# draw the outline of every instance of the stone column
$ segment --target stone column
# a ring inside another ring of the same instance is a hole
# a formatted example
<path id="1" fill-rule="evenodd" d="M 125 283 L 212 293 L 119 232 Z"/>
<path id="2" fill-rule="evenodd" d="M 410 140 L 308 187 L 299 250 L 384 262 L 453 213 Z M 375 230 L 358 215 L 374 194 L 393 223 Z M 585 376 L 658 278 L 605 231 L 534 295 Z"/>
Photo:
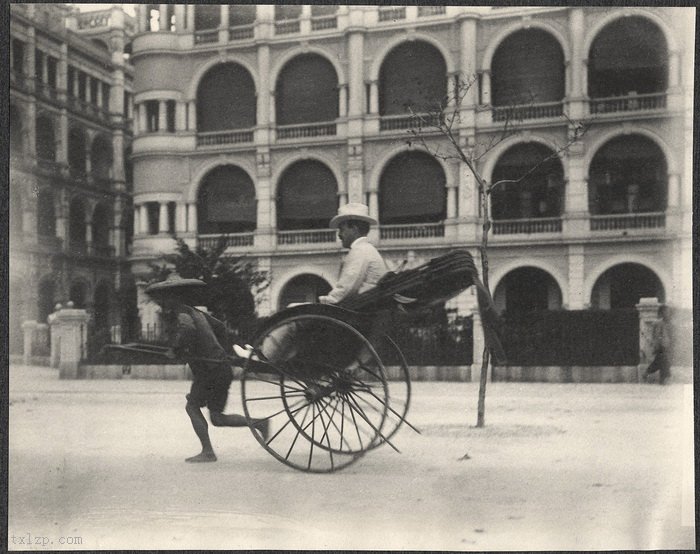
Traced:
<path id="1" fill-rule="evenodd" d="M 133 235 L 136 236 L 141 234 L 141 224 L 140 220 L 141 212 L 141 206 L 137 205 L 134 205 L 133 210 Z"/>
<path id="2" fill-rule="evenodd" d="M 368 204 L 370 218 L 371 217 L 378 220 L 379 216 L 378 209 L 378 191 L 375 189 L 370 189 L 367 191 L 368 195 Z"/>
<path id="3" fill-rule="evenodd" d="M 141 133 L 148 133 L 147 115 L 146 104 L 147 103 L 143 102 L 138 105 L 139 129 Z"/>
<path id="4" fill-rule="evenodd" d="M 147 9 L 145 4 L 136 4 L 136 14 L 137 20 L 138 32 L 145 32 L 149 30 L 148 21 Z"/>
<path id="5" fill-rule="evenodd" d="M 174 9 L 175 9 L 176 28 L 176 32 L 181 32 L 185 31 L 185 12 L 186 6 L 181 4 L 176 4 Z"/>
<path id="6" fill-rule="evenodd" d="M 370 113 L 375 115 L 379 113 L 378 92 L 378 85 L 377 81 L 373 81 L 369 83 L 370 85 Z"/>
<path id="7" fill-rule="evenodd" d="M 568 309 L 573 310 L 578 310 L 587 309 L 590 300 L 584 297 L 584 246 L 581 244 L 571 244 L 568 248 L 568 283 L 569 287 L 568 294 Z"/>
<path id="8" fill-rule="evenodd" d="M 365 111 L 364 105 L 365 87 L 363 75 L 364 41 L 364 35 L 359 32 L 351 32 L 348 38 L 348 51 L 353 53 L 348 59 L 349 66 L 348 77 L 349 81 L 348 84 L 349 104 L 348 115 L 351 117 L 361 117 Z"/>
<path id="9" fill-rule="evenodd" d="M 159 205 L 158 233 L 160 234 L 168 232 L 168 202 L 160 202 Z"/>
<path id="10" fill-rule="evenodd" d="M 484 69 L 482 72 L 482 93 L 480 101 L 482 105 L 491 105 L 491 82 L 490 69 Z"/>
<path id="11" fill-rule="evenodd" d="M 147 235 L 149 231 L 148 218 L 148 214 L 147 205 L 148 204 L 144 203 L 140 205 L 140 216 L 141 234 Z"/>
<path id="12" fill-rule="evenodd" d="M 175 229 L 178 234 L 187 232 L 187 205 L 181 201 L 176 204 L 176 213 Z"/>
<path id="13" fill-rule="evenodd" d="M 669 210 L 674 210 L 679 207 L 680 187 L 680 177 L 679 173 L 670 173 L 668 176 L 668 189 L 667 202 Z"/>
<path id="14" fill-rule="evenodd" d="M 185 131 L 187 128 L 187 106 L 186 102 L 177 101 L 176 104 L 176 131 Z"/>
<path id="15" fill-rule="evenodd" d="M 58 357 L 59 375 L 60 379 L 75 379 L 79 377 L 79 365 L 86 347 L 88 315 L 85 309 L 63 309 L 54 313 L 50 321 L 52 342 L 56 341 L 59 346 Z"/>
<path id="16" fill-rule="evenodd" d="M 267 126 L 270 120 L 270 108 L 271 110 L 269 71 L 270 73 L 270 48 L 268 44 L 262 44 L 258 46 L 258 55 L 257 57 L 258 65 L 259 87 L 257 101 L 257 105 L 258 125 L 262 127 Z"/>
<path id="17" fill-rule="evenodd" d="M 159 31 L 164 32 L 170 31 L 170 27 L 167 14 L 168 12 L 168 4 L 159 4 Z"/>
<path id="18" fill-rule="evenodd" d="M 167 132 L 167 104 L 165 100 L 160 100 L 158 104 L 159 105 L 158 120 L 158 132 Z"/>
<path id="19" fill-rule="evenodd" d="M 189 203 L 187 206 L 187 226 L 188 232 L 197 234 L 197 207 L 196 203 Z"/>
<path id="20" fill-rule="evenodd" d="M 347 116 L 347 85 L 341 84 L 339 87 L 339 108 L 338 112 L 340 117 L 342 118 Z"/>
<path id="21" fill-rule="evenodd" d="M 220 11 L 220 19 L 219 34 L 218 39 L 220 43 L 224 43 L 228 42 L 229 38 L 229 4 L 222 4 Z"/>
<path id="22" fill-rule="evenodd" d="M 59 138 L 56 153 L 56 159 L 58 163 L 67 165 L 68 161 L 68 147 L 69 125 L 69 120 L 66 108 L 62 108 L 59 117 Z"/>
<path id="23" fill-rule="evenodd" d="M 186 4 L 186 22 L 187 20 L 186 30 L 190 31 L 194 31 L 195 11 L 195 6 L 192 4 Z"/>
<path id="24" fill-rule="evenodd" d="M 192 131 L 196 131 L 197 127 L 196 110 L 196 101 L 192 99 L 189 103 L 189 107 L 188 114 L 189 118 L 188 125 L 188 129 Z"/>
<path id="25" fill-rule="evenodd" d="M 648 366 L 654 358 L 653 327 L 659 316 L 659 311 L 660 305 L 657 298 L 640 298 L 639 302 L 636 306 L 639 316 L 639 347 L 640 349 L 638 371 L 638 382 L 644 382 L 644 374 Z"/>

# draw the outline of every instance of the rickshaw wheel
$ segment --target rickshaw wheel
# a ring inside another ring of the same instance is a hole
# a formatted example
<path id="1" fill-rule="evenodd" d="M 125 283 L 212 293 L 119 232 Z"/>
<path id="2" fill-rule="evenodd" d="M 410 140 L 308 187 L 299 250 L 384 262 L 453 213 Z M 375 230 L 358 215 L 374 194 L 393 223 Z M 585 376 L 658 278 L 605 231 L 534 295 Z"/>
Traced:
<path id="1" fill-rule="evenodd" d="M 254 430 L 253 435 L 267 451 L 286 465 L 308 472 L 332 472 L 348 466 L 372 448 L 383 442 L 384 427 L 389 409 L 389 393 L 383 364 L 373 346 L 358 330 L 346 322 L 325 315 L 308 314 L 289 317 L 263 330 L 253 344 L 255 355 L 246 363 L 241 380 L 243 410 L 252 430 L 255 422 L 261 419 L 268 421 L 268 435 L 265 439 Z"/>

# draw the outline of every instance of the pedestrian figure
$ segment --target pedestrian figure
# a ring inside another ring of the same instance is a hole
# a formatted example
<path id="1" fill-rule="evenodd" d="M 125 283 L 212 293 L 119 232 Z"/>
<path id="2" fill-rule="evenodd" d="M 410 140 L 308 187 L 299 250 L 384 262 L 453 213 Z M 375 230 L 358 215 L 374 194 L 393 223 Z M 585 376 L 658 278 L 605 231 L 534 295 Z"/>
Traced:
<path id="1" fill-rule="evenodd" d="M 668 307 L 664 305 L 659 308 L 659 317 L 654 323 L 652 329 L 652 340 L 654 357 L 646 372 L 647 377 L 657 372 L 659 373 L 659 384 L 663 385 L 667 381 L 670 376 L 670 362 L 669 357 L 670 353 L 671 341 L 669 326 L 669 316 Z"/>
<path id="2" fill-rule="evenodd" d="M 229 387 L 233 379 L 232 369 L 226 354 L 231 342 L 225 324 L 193 306 L 197 292 L 207 285 L 198 279 L 183 279 L 178 276 L 171 276 L 165 281 L 153 284 L 146 288 L 147 294 L 161 306 L 163 319 L 169 339 L 168 357 L 181 359 L 189 365 L 193 376 L 190 392 L 186 396 L 186 410 L 195 432 L 201 443 L 202 449 L 198 455 L 185 459 L 189 463 L 213 462 L 217 459 L 210 440 L 207 422 L 200 409 L 205 406 L 209 409 L 211 423 L 215 426 L 240 427 L 249 426 L 243 415 L 223 413 L 228 397 Z M 266 419 L 254 422 L 257 431 L 266 438 L 268 425 Z"/>

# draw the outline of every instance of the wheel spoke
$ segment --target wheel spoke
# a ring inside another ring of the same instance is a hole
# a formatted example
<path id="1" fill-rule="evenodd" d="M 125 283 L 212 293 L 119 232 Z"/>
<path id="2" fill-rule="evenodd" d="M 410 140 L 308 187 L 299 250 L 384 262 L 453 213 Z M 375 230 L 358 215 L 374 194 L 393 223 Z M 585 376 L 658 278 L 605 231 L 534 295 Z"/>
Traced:
<path id="1" fill-rule="evenodd" d="M 350 408 L 358 411 L 358 415 L 363 418 L 366 422 L 376 433 L 381 439 L 392 447 L 396 452 L 400 452 L 381 432 L 368 418 L 363 410 L 352 396 L 348 394 L 349 402 L 350 400 L 349 406 Z"/>

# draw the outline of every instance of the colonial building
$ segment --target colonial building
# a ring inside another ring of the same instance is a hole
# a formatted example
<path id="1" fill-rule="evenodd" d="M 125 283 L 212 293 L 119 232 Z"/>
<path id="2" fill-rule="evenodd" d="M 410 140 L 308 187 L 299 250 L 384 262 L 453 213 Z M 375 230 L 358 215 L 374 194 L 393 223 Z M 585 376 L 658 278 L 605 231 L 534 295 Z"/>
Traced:
<path id="1" fill-rule="evenodd" d="M 272 275 L 263 313 L 324 293 L 337 276 L 341 247 L 328 222 L 341 203 L 365 201 L 381 224 L 370 235 L 391 265 L 416 264 L 459 246 L 476 253 L 480 238 L 480 208 L 472 177 L 463 162 L 442 158 L 449 146 L 443 135 L 426 131 L 428 151 L 409 136 L 413 113 L 424 111 L 455 91 L 467 91 L 446 108 L 460 113 L 454 130 L 462 147 L 483 152 L 477 166 L 487 181 L 519 177 L 538 166 L 523 182 L 498 189 L 492 194 L 491 285 L 498 308 L 514 311 L 531 308 L 606 309 L 635 305 L 641 297 L 656 297 L 672 306 L 691 307 L 691 232 L 694 15 L 692 8 L 482 7 L 451 6 L 199 5 L 141 4 L 138 8 L 131 60 L 134 66 L 134 248 L 130 258 L 137 278 L 147 275 L 148 263 L 173 248 L 175 235 L 193 244 L 211 244 L 225 234 L 230 254 L 249 256 Z M 452 304 L 468 313 L 474 302 L 469 290 Z M 591 125 L 583 137 L 564 150 L 581 121 Z M 518 132 L 499 140 L 506 124 L 516 124 Z"/>
<path id="2" fill-rule="evenodd" d="M 109 329 L 129 321 L 128 298 L 136 295 L 127 260 L 131 242 L 131 206 L 132 180 L 128 162 L 131 146 L 132 67 L 128 61 L 127 46 L 135 26 L 132 17 L 115 7 L 83 14 L 62 4 L 12 4 L 10 8 L 10 207 L 9 281 L 10 291 L 10 353 L 22 353 L 22 327 L 26 335 L 46 344 L 46 320 L 56 304 L 72 301 L 76 308 L 88 308 L 97 329 Z"/>

